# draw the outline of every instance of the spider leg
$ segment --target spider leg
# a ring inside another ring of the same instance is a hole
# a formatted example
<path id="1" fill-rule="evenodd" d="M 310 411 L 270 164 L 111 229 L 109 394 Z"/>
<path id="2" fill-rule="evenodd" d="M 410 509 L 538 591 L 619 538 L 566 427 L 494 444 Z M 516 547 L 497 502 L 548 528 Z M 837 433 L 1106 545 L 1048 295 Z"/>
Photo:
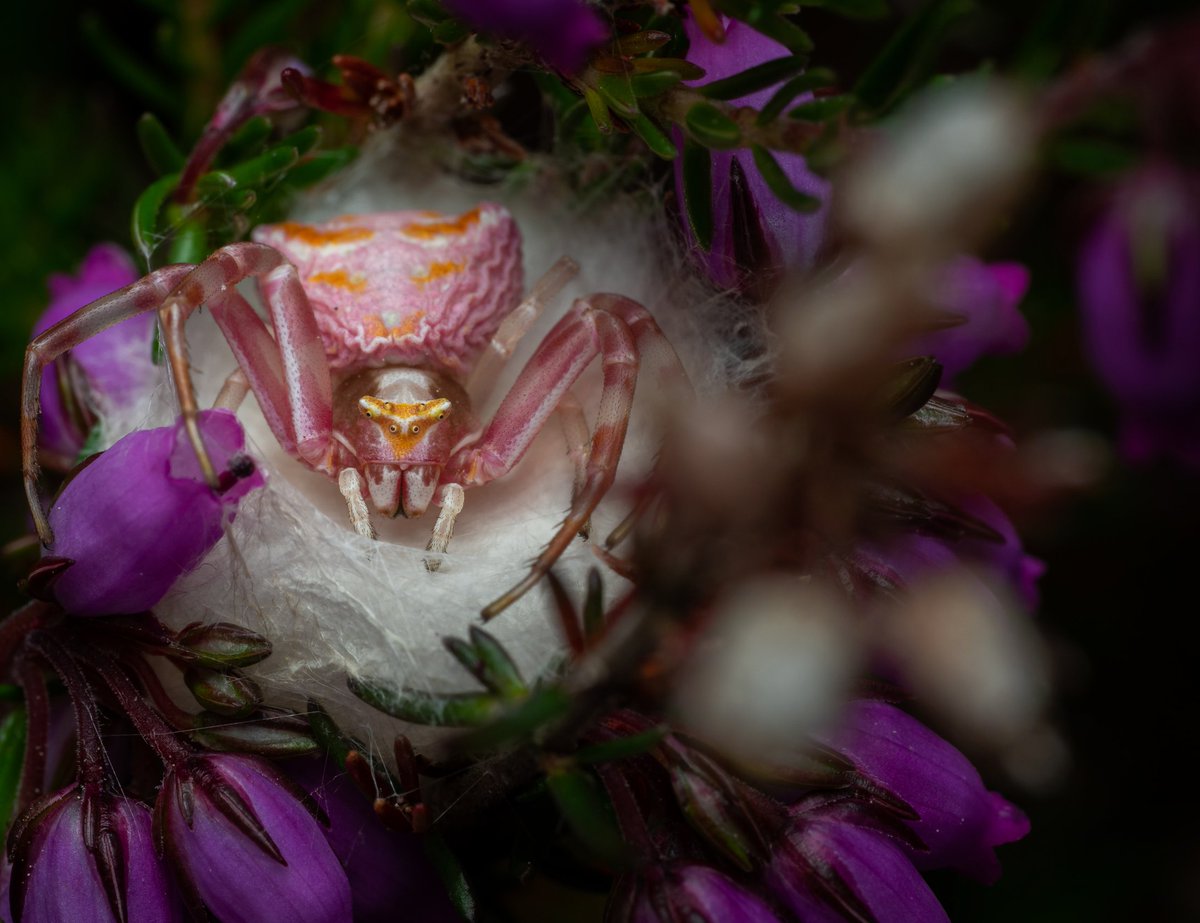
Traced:
<path id="1" fill-rule="evenodd" d="M 346 502 L 351 522 L 356 532 L 366 538 L 373 539 L 377 537 L 370 517 L 370 513 L 363 496 L 363 481 L 359 472 L 354 467 L 346 467 L 339 472 L 338 481 L 339 490 Z"/>
<path id="2" fill-rule="evenodd" d="M 616 314 L 581 298 L 550 332 L 539 346 L 478 441 L 453 455 L 443 477 L 443 484 L 456 483 L 466 487 L 484 484 L 507 473 L 519 460 L 585 368 L 598 354 L 602 361 L 602 392 L 583 482 L 564 521 L 523 581 L 483 610 L 484 620 L 490 619 L 522 595 L 543 576 L 571 542 L 611 484 L 624 441 L 639 365 L 634 335 L 627 323 Z"/>
<path id="3" fill-rule="evenodd" d="M 559 258 L 534 285 L 524 299 L 505 318 L 493 336 L 486 350 L 480 357 L 471 375 L 470 386 L 472 391 L 485 391 L 489 389 L 516 346 L 543 311 L 546 304 L 562 290 L 579 271 L 579 266 L 573 259 L 564 256 Z"/>
<path id="4" fill-rule="evenodd" d="M 165 346 L 176 385 L 184 424 L 206 478 L 215 485 L 215 473 L 196 424 L 197 406 L 188 363 L 183 324 L 192 311 L 207 303 L 259 402 L 267 422 L 283 448 L 312 467 L 320 468 L 326 464 L 332 426 L 332 389 L 328 364 L 313 313 L 295 269 L 277 250 L 257 243 L 237 243 L 221 248 L 193 270 L 165 299 L 159 311 Z M 258 279 L 271 319 L 271 331 L 233 286 L 251 277 Z"/>
<path id="5" fill-rule="evenodd" d="M 27 348 L 23 371 L 21 436 L 23 480 L 30 511 L 39 537 L 44 545 L 50 545 L 53 537 L 38 491 L 39 472 L 37 454 L 41 380 L 44 368 L 64 353 L 102 331 L 132 316 L 157 308 L 163 300 L 193 268 L 188 265 L 174 265 L 161 268 L 124 288 L 89 304 L 41 334 Z"/>
<path id="6" fill-rule="evenodd" d="M 587 476 L 587 464 L 590 453 L 590 434 L 582 406 L 573 392 L 568 390 L 561 400 L 557 409 L 557 413 L 567 447 L 568 456 L 572 464 L 574 475 L 572 489 L 572 504 L 577 500 L 584 488 Z M 579 532 L 580 536 L 587 540 L 590 532 L 590 519 L 583 524 Z"/>

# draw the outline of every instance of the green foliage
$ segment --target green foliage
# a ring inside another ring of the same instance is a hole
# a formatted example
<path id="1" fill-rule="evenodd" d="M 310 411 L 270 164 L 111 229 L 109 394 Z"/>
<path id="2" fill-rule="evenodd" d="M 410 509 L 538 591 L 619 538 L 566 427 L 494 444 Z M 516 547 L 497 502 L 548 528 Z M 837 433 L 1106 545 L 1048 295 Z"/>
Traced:
<path id="1" fill-rule="evenodd" d="M 26 717 L 23 705 L 19 705 L 10 709 L 0 722 L 0 830 L 7 830 L 20 780 L 26 735 Z"/>

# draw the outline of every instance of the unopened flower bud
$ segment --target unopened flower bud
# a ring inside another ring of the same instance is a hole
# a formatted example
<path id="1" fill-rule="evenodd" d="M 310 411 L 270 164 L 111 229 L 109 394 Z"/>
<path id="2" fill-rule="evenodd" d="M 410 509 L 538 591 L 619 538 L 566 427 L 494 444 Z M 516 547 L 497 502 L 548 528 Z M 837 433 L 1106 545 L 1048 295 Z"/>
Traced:
<path id="1" fill-rule="evenodd" d="M 238 625 L 226 622 L 196 623 L 185 626 L 177 636 L 177 645 L 194 657 L 194 662 L 198 665 L 216 670 L 240 668 L 252 665 L 263 660 L 271 654 L 272 649 L 270 641 L 262 635 Z"/>
<path id="2" fill-rule="evenodd" d="M 184 678 L 186 685 L 199 704 L 211 711 L 226 717 L 244 717 L 252 713 L 262 703 L 262 694 L 257 684 L 249 678 L 238 673 L 214 670 L 193 665 L 186 672 Z"/>
<path id="3" fill-rule="evenodd" d="M 191 896 L 223 923 L 351 923 L 351 897 L 346 875 L 326 841 L 320 824 L 269 763 L 249 756 L 208 753 L 168 772 L 156 804 L 156 826 L 167 853 Z"/>
<path id="4" fill-rule="evenodd" d="M 26 923 L 108 923 L 123 918 L 131 921 L 150 920 L 168 922 L 181 920 L 181 903 L 165 865 L 154 849 L 150 808 L 132 799 L 102 794 L 88 794 L 76 784 L 36 804 L 13 831 L 10 848 L 14 859 L 11 888 L 14 917 Z"/>

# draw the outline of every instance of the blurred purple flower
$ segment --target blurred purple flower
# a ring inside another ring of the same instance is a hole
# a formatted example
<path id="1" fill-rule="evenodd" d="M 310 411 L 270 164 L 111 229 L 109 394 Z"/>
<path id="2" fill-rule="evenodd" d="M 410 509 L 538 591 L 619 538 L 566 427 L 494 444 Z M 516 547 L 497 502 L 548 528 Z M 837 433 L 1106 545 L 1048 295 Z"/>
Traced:
<path id="1" fill-rule="evenodd" d="M 96 857 L 105 853 L 105 843 L 96 841 L 94 853 L 87 845 L 91 833 L 84 826 L 97 810 L 107 819 L 98 820 L 102 833 L 107 825 L 115 837 L 111 868 L 123 882 L 116 886 L 128 920 L 178 921 L 182 917 L 180 900 L 163 861 L 158 857 L 153 844 L 151 812 L 145 805 L 127 798 L 99 795 L 104 804 L 85 808 L 83 790 L 75 785 L 49 797 L 37 810 L 43 815 L 29 822 L 37 826 L 21 838 L 13 868 L 12 900 L 23 923 L 115 923 L 116 918 Z"/>
<path id="2" fill-rule="evenodd" d="M 84 418 L 129 406 L 157 375 L 150 357 L 155 318 L 151 312 L 127 319 L 72 348 L 65 363 L 61 360 L 42 371 L 40 444 L 43 449 L 60 457 L 68 466 L 81 449 L 88 434 L 81 431 L 59 388 L 60 379 L 72 389 L 72 397 L 82 404 Z M 94 246 L 83 260 L 76 275 L 54 274 L 47 279 L 51 302 L 33 328 L 35 337 L 87 304 L 136 281 L 140 277 L 131 259 L 119 246 L 107 243 Z"/>
<path id="3" fill-rule="evenodd" d="M 907 823 L 929 850 L 909 852 L 919 869 L 952 868 L 986 883 L 994 883 L 1002 872 L 993 847 L 1023 838 L 1031 828 L 1025 814 L 1000 795 L 986 790 L 977 771 L 961 752 L 902 710 L 883 702 L 861 699 L 850 704 L 837 731 L 820 741 L 852 761 L 861 774 L 907 803 L 921 817 Z"/>
<path id="4" fill-rule="evenodd" d="M 170 769 L 158 797 L 155 819 L 167 853 L 187 890 L 223 923 L 350 923 L 352 917 L 350 888 L 345 873 L 329 845 L 320 825 L 267 761 L 241 755 L 205 753 L 184 766 Z"/>
<path id="5" fill-rule="evenodd" d="M 855 562 L 869 570 L 880 571 L 904 584 L 938 572 L 958 568 L 964 565 L 982 567 L 1013 592 L 1028 611 L 1035 611 L 1041 601 L 1037 582 L 1046 569 L 1041 560 L 1026 553 L 1012 523 L 1000 508 L 982 493 L 953 499 L 953 504 L 996 532 L 1002 540 L 996 541 L 969 536 L 953 539 L 913 532 L 899 533 L 883 544 L 865 543 L 854 552 Z"/>
<path id="6" fill-rule="evenodd" d="M 852 919 L 874 919 L 891 923 L 949 923 L 945 911 L 895 839 L 874 828 L 873 824 L 822 810 L 810 813 L 803 803 L 793 809 L 793 823 L 765 873 L 765 881 L 782 904 L 805 923 L 844 923 Z"/>
<path id="7" fill-rule="evenodd" d="M 1090 360 L 1122 411 L 1122 451 L 1135 462 L 1166 455 L 1200 467 L 1200 302 L 1200 178 L 1157 163 L 1128 176 L 1115 193 L 1111 205 L 1083 244 L 1078 267 L 1078 284 L 1083 330 Z"/>
<path id="8" fill-rule="evenodd" d="M 590 51 L 609 37 L 609 29 L 597 10 L 583 0 L 446 0 L 446 7 L 473 28 L 527 43 L 552 66 L 567 73 L 574 73 L 583 65 Z"/>
<path id="9" fill-rule="evenodd" d="M 911 352 L 918 355 L 932 355 L 944 366 L 942 385 L 948 386 L 954 378 L 984 355 L 1017 353 L 1024 348 L 1029 338 L 1029 326 L 1017 308 L 1029 286 L 1029 272 L 1023 265 L 1016 263 L 986 264 L 972 257 L 963 256 L 949 263 L 942 272 L 941 287 L 935 298 L 935 305 L 938 309 L 963 318 L 962 324 L 923 336 Z"/>
<path id="10" fill-rule="evenodd" d="M 715 869 L 701 865 L 680 863 L 668 866 L 649 866 L 638 873 L 626 875 L 616 885 L 612 906 L 605 919 L 611 923 L 673 923 L 677 920 L 686 920 L 698 923 L 725 923 L 732 920 L 741 923 L 780 923 L 780 918 L 763 899 Z"/>
<path id="11" fill-rule="evenodd" d="M 74 561 L 53 583 L 53 596 L 71 614 L 84 616 L 141 612 L 157 604 L 179 577 L 194 567 L 219 540 L 240 499 L 265 481 L 244 451 L 244 432 L 233 413 L 214 409 L 200 413 L 200 429 L 224 488 L 217 493 L 207 486 L 182 424 L 131 433 L 81 468 L 68 482 L 50 509 L 49 520 L 55 536 L 49 555 Z"/>
<path id="12" fill-rule="evenodd" d="M 288 761 L 285 768 L 328 816 L 331 825 L 323 830 L 330 846 L 345 870 L 350 884 L 355 923 L 392 923 L 400 907 L 409 918 L 426 923 L 458 923 L 461 918 L 454 908 L 417 835 L 388 829 L 383 826 L 370 804 L 346 773 L 333 771 L 321 758 Z"/>
<path id="13" fill-rule="evenodd" d="M 696 241 L 685 215 L 682 224 L 693 255 L 712 283 L 721 288 L 740 291 L 755 298 L 763 299 L 781 269 L 804 268 L 811 266 L 824 239 L 827 205 L 812 213 L 800 213 L 779 200 L 759 174 L 749 149 L 711 152 L 713 183 L 713 238 L 710 250 L 705 252 Z M 700 84 L 723 79 L 759 64 L 791 53 L 783 46 L 744 23 L 722 17 L 726 35 L 724 43 L 714 43 L 689 16 L 684 25 L 690 44 L 687 59 L 707 72 Z M 778 151 L 774 157 L 797 190 L 828 203 L 830 184 L 809 170 L 802 156 Z M 733 105 L 761 108 L 775 92 L 771 87 L 731 101 Z M 683 202 L 682 158 L 675 159 L 676 197 Z M 802 102 L 809 97 L 802 94 L 795 102 Z"/>

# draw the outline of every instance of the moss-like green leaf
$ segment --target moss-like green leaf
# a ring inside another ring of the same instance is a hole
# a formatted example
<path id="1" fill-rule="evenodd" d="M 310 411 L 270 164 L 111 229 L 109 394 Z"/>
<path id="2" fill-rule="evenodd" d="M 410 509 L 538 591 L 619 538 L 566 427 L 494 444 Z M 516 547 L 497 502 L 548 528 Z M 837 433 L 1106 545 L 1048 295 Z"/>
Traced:
<path id="1" fill-rule="evenodd" d="M 801 6 L 819 7 L 849 18 L 860 19 L 876 19 L 888 16 L 889 8 L 886 0 L 799 0 Z"/>
<path id="2" fill-rule="evenodd" d="M 622 737 L 581 748 L 572 755 L 573 762 L 579 765 L 591 765 L 643 754 L 657 746 L 669 734 L 669 728 L 661 726 L 638 734 Z"/>
<path id="3" fill-rule="evenodd" d="M 152 259 L 155 252 L 164 241 L 164 234 L 160 227 L 160 213 L 169 195 L 178 184 L 179 175 L 176 173 L 161 177 L 144 190 L 135 203 L 131 223 L 131 233 L 134 246 L 147 269 L 157 268 Z"/>
<path id="4" fill-rule="evenodd" d="M 705 77 L 705 71 L 693 63 L 681 58 L 658 57 L 654 58 L 640 58 L 633 61 L 633 72 L 637 74 L 654 73 L 666 70 L 674 71 L 684 80 L 697 80 Z"/>
<path id="5" fill-rule="evenodd" d="M 547 775 L 547 787 L 562 815 L 574 833 L 600 861 L 611 867 L 621 865 L 626 854 L 609 805 L 590 773 L 577 769 L 562 767 L 552 769 Z"/>
<path id="6" fill-rule="evenodd" d="M 304 188 L 318 183 L 351 163 L 358 155 L 358 149 L 351 146 L 337 149 L 318 151 L 310 154 L 288 171 L 286 179 L 288 184 L 297 188 Z"/>
<path id="7" fill-rule="evenodd" d="M 678 155 L 678 151 L 670 139 L 656 124 L 644 115 L 638 113 L 636 116 L 627 120 L 629 126 L 647 145 L 655 155 L 665 160 L 672 160 Z"/>
<path id="8" fill-rule="evenodd" d="M 684 146 L 682 168 L 684 208 L 689 225 L 698 243 L 706 251 L 711 248 L 714 227 L 713 223 L 711 157 L 709 149 L 698 143 L 687 141 Z"/>
<path id="9" fill-rule="evenodd" d="M 791 109 L 788 113 L 789 118 L 812 122 L 822 122 L 831 120 L 849 109 L 855 101 L 854 97 L 850 95 L 839 95 L 815 99 Z"/>
<path id="10" fill-rule="evenodd" d="M 767 8 L 765 4 L 751 0 L 717 0 L 714 4 L 721 11 L 748 24 L 757 31 L 775 40 L 793 52 L 806 53 L 812 50 L 813 42 L 807 33 L 793 22 L 784 16 Z"/>
<path id="11" fill-rule="evenodd" d="M 832 71 L 825 68 L 813 68 L 788 81 L 776 91 L 760 111 L 757 120 L 757 125 L 765 125 L 772 121 L 799 95 L 806 92 L 828 86 L 836 82 L 836 76 Z"/>
<path id="12" fill-rule="evenodd" d="M 720 100 L 735 100 L 775 85 L 797 74 L 804 69 L 807 59 L 798 55 L 789 55 L 768 61 L 726 78 L 705 85 L 696 89 L 708 98 Z"/>
<path id="13" fill-rule="evenodd" d="M 795 210 L 803 212 L 813 212 L 821 207 L 821 200 L 797 190 L 769 150 L 758 145 L 753 145 L 752 151 L 755 164 L 760 174 L 777 198 Z"/>
<path id="14" fill-rule="evenodd" d="M 661 70 L 648 73 L 632 75 L 629 79 L 629 85 L 635 97 L 640 98 L 657 96 L 675 87 L 681 82 L 682 78 L 677 72 L 670 70 Z"/>
<path id="15" fill-rule="evenodd" d="M 351 692 L 371 706 L 392 716 L 415 723 L 434 726 L 464 727 L 481 725 L 493 718 L 501 708 L 501 703 L 495 696 L 485 693 L 442 695 L 394 687 L 385 681 L 351 676 L 347 681 Z"/>
<path id="16" fill-rule="evenodd" d="M 974 0 L 931 0 L 906 22 L 862 75 L 854 88 L 854 95 L 868 113 L 879 114 L 892 107 L 927 75 L 937 52 L 950 26 L 975 8 Z"/>
<path id="17" fill-rule="evenodd" d="M 20 780 L 26 737 L 26 714 L 23 706 L 16 706 L 0 722 L 0 830 L 7 830 Z"/>
<path id="18" fill-rule="evenodd" d="M 728 149 L 737 147 L 742 139 L 741 130 L 735 121 L 711 103 L 699 102 L 690 107 L 685 116 L 685 124 L 691 136 L 707 147 L 717 149 Z"/>
<path id="19" fill-rule="evenodd" d="M 610 134 L 613 129 L 613 125 L 607 104 L 597 91 L 589 86 L 583 86 L 581 89 L 589 111 L 599 131 L 603 134 Z"/>
<path id="20" fill-rule="evenodd" d="M 158 118 L 151 113 L 145 113 L 139 119 L 136 128 L 139 143 L 150 167 L 156 174 L 161 175 L 180 172 L 186 160 Z"/>
<path id="21" fill-rule="evenodd" d="M 439 833 L 431 832 L 419 838 L 451 901 L 458 913 L 466 923 L 473 923 L 477 919 L 476 902 L 460 862 Z"/>

